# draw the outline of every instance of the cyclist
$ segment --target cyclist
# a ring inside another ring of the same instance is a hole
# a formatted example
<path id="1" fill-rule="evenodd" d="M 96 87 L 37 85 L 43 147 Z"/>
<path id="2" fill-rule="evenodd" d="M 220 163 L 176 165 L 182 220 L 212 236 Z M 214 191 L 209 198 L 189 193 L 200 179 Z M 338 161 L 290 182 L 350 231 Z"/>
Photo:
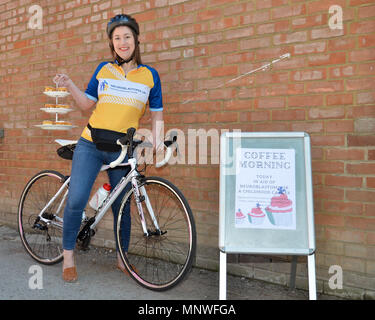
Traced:
<path id="1" fill-rule="evenodd" d="M 54 79 L 57 84 L 67 88 L 78 106 L 84 111 L 96 106 L 89 119 L 89 123 L 84 129 L 75 149 L 72 164 L 70 185 L 68 199 L 64 214 L 63 239 L 63 279 L 68 282 L 77 281 L 77 274 L 73 252 L 80 226 L 82 213 L 88 201 L 92 187 L 103 163 L 107 165 L 119 156 L 118 146 L 114 144 L 119 134 L 124 133 L 131 127 L 138 128 L 139 121 L 143 114 L 148 100 L 151 114 L 154 150 L 161 143 L 161 133 L 156 132 L 157 121 L 163 121 L 163 109 L 161 85 L 159 76 L 156 70 L 147 65 L 142 64 L 139 45 L 139 25 L 133 17 L 123 14 L 118 14 L 108 22 L 106 31 L 109 39 L 109 44 L 114 60 L 113 62 L 102 62 L 96 69 L 85 91 L 81 91 L 66 74 L 57 74 Z M 107 170 L 111 186 L 115 186 L 128 171 L 128 167 L 121 167 L 125 169 Z M 123 236 L 123 245 L 127 247 L 130 234 L 130 216 L 128 207 L 124 209 L 127 217 L 125 234 Z M 116 232 L 117 217 L 121 202 L 122 196 L 119 196 L 112 206 L 114 217 L 114 231 Z M 118 268 L 127 273 L 117 250 Z M 104 145 L 99 143 L 104 141 Z"/>

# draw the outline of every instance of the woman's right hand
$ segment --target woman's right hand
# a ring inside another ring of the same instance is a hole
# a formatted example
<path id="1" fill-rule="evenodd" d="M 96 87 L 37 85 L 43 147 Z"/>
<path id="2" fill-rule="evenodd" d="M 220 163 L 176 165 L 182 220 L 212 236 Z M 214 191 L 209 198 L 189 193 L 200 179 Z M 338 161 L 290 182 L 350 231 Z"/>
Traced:
<path id="1" fill-rule="evenodd" d="M 66 87 L 67 89 L 71 89 L 70 88 L 73 83 L 73 82 L 69 77 L 68 75 L 64 74 L 57 74 L 53 79 L 54 82 L 60 87 Z"/>

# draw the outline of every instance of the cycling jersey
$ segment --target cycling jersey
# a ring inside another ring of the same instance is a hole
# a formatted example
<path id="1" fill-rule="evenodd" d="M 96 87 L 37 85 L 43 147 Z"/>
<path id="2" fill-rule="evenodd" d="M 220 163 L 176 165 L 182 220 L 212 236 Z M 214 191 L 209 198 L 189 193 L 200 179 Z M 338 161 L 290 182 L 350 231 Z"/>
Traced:
<path id="1" fill-rule="evenodd" d="M 128 72 L 126 76 L 124 71 L 117 63 L 105 62 L 101 62 L 95 71 L 85 91 L 86 97 L 98 103 L 89 120 L 90 125 L 94 128 L 106 129 L 125 133 L 130 127 L 138 128 L 140 119 L 144 113 L 147 101 L 149 101 L 149 107 L 151 111 L 162 111 L 163 109 L 161 85 L 159 76 L 156 70 L 146 65 L 138 65 L 138 67 Z M 82 133 L 82 137 L 92 142 L 90 131 L 86 126 Z"/>

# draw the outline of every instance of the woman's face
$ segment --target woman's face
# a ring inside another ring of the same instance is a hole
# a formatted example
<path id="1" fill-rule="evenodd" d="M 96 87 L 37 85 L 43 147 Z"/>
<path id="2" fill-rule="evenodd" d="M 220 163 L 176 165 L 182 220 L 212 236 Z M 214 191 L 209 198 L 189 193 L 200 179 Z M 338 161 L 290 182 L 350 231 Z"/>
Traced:
<path id="1" fill-rule="evenodd" d="M 120 26 L 115 28 L 112 34 L 112 40 L 115 51 L 122 59 L 126 60 L 131 57 L 135 49 L 135 40 L 132 32 L 130 28 L 126 26 Z"/>

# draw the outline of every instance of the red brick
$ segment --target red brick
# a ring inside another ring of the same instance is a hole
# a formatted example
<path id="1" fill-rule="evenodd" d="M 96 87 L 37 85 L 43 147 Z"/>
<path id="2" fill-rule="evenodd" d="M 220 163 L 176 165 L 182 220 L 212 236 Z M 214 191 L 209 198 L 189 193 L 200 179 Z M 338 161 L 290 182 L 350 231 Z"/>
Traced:
<path id="1" fill-rule="evenodd" d="M 360 92 L 362 93 L 357 93 L 357 103 L 360 104 L 370 104 L 375 103 L 375 92 Z"/>
<path id="2" fill-rule="evenodd" d="M 366 235 L 363 231 L 349 230 L 342 228 L 331 227 L 327 227 L 325 235 L 327 240 L 340 241 L 351 243 L 365 243 Z"/>
<path id="3" fill-rule="evenodd" d="M 327 106 L 338 105 L 348 105 L 353 104 L 353 95 L 351 94 L 333 94 L 331 95 L 327 95 L 326 98 Z"/>
<path id="4" fill-rule="evenodd" d="M 351 51 L 349 54 L 349 62 L 360 62 L 374 60 L 375 58 L 375 51 L 373 48 L 369 48 L 367 49 L 363 49 Z M 375 43 L 375 36 L 374 38 L 374 45 Z"/>
<path id="5" fill-rule="evenodd" d="M 328 42 L 328 50 L 330 51 L 347 50 L 351 50 L 354 48 L 355 48 L 356 43 L 356 39 L 354 38 L 347 38 L 339 37 L 341 38 L 330 39 Z"/>
<path id="6" fill-rule="evenodd" d="M 364 204 L 364 215 L 367 216 L 373 217 L 374 216 L 375 208 L 375 203 L 370 203 L 372 204 Z"/>
<path id="7" fill-rule="evenodd" d="M 358 41 L 359 47 L 373 47 L 375 44 L 375 35 L 373 34 L 369 35 L 367 35 L 358 37 Z"/>
<path id="8" fill-rule="evenodd" d="M 348 146 L 351 147 L 357 146 L 355 147 L 364 146 L 375 146 L 375 136 L 373 135 L 366 135 L 362 136 L 354 135 L 349 135 L 348 138 Z"/>
<path id="9" fill-rule="evenodd" d="M 374 230 L 375 228 L 375 220 L 364 217 L 346 217 L 345 222 L 345 224 L 349 227 L 354 229 L 369 230 Z"/>
<path id="10" fill-rule="evenodd" d="M 339 148 L 331 148 L 326 150 L 326 156 L 327 160 L 364 160 L 365 154 L 364 150 L 353 149 L 347 148 L 343 149 Z"/>
<path id="11" fill-rule="evenodd" d="M 350 108 L 348 108 L 347 116 L 351 118 L 374 118 L 375 116 L 375 108 L 371 105 L 367 106 L 357 106 Z"/>
<path id="12" fill-rule="evenodd" d="M 369 188 L 375 188 L 375 178 L 369 177 L 367 177 L 366 180 L 366 186 Z"/>
<path id="13" fill-rule="evenodd" d="M 292 79 L 296 81 L 302 81 L 317 80 L 321 80 L 326 78 L 326 74 L 325 69 L 316 69 L 312 70 L 306 70 L 296 71 L 292 73 Z"/>
<path id="14" fill-rule="evenodd" d="M 326 175 L 325 180 L 325 185 L 328 186 L 347 187 L 361 187 L 363 183 L 363 179 L 359 177 L 350 177 L 344 176 L 330 175 Z"/>
<path id="15" fill-rule="evenodd" d="M 273 110 L 272 113 L 272 120 L 276 121 L 283 120 L 291 120 L 295 121 L 300 120 L 304 120 L 305 118 L 305 111 L 303 110 Z"/>
<path id="16" fill-rule="evenodd" d="M 267 121 L 271 119 L 270 112 L 268 111 L 250 111 L 252 112 L 241 113 L 240 115 L 240 119 L 243 121 L 255 122 L 258 121 Z"/>
<path id="17" fill-rule="evenodd" d="M 309 42 L 301 44 L 297 44 L 293 46 L 294 50 L 294 54 L 306 54 L 319 53 L 326 52 L 327 48 L 326 42 L 318 41 L 316 42 Z"/>
<path id="18" fill-rule="evenodd" d="M 312 143 L 317 146 L 343 146 L 345 143 L 345 136 L 343 135 L 328 135 L 326 136 L 312 136 L 311 139 Z"/>
<path id="19" fill-rule="evenodd" d="M 333 161 L 314 161 L 312 162 L 313 172 L 332 173 L 343 173 L 344 171 L 344 164 L 343 162 Z"/>
<path id="20" fill-rule="evenodd" d="M 314 221 L 317 225 L 330 226 L 344 226 L 344 217 L 338 215 L 334 215 L 330 214 L 329 215 L 325 214 L 315 214 L 314 217 Z"/>
<path id="21" fill-rule="evenodd" d="M 238 120 L 238 113 L 236 112 L 215 112 L 217 113 L 212 113 L 209 118 L 209 122 L 231 122 L 237 122 Z"/>
<path id="22" fill-rule="evenodd" d="M 338 53 L 333 53 L 321 55 L 313 55 L 308 57 L 308 62 L 310 66 L 332 65 L 333 65 L 346 63 L 346 53 L 344 52 L 336 52 Z"/>
<path id="23" fill-rule="evenodd" d="M 222 9 L 218 8 L 219 9 L 211 9 L 203 11 L 200 11 L 198 14 L 198 19 L 201 20 L 206 20 L 215 19 L 221 16 L 222 14 Z"/>
<path id="24" fill-rule="evenodd" d="M 343 108 L 335 107 L 332 107 L 328 108 L 311 108 L 309 111 L 309 118 L 312 119 L 328 119 L 333 118 L 337 119 L 346 117 L 345 116 L 345 109 Z"/>
<path id="25" fill-rule="evenodd" d="M 363 212 L 362 204 L 360 204 L 356 202 L 349 202 L 345 201 L 345 202 L 334 201 L 330 201 L 326 200 L 328 201 L 324 201 L 324 208 L 327 212 L 338 213 L 346 215 L 361 215 Z"/>
<path id="26" fill-rule="evenodd" d="M 273 8 L 271 12 L 272 13 L 272 17 L 273 19 L 277 19 L 294 16 L 303 15 L 306 13 L 306 8 L 304 4 L 296 4 L 298 5 L 290 6 L 286 6 Z"/>
<path id="27" fill-rule="evenodd" d="M 341 66 L 329 68 L 329 74 L 331 78 L 339 78 L 343 77 L 347 78 L 354 75 L 355 73 L 355 66 L 353 65 L 344 65 L 346 66 Z"/>
<path id="28" fill-rule="evenodd" d="M 300 17 L 293 19 L 291 24 L 293 28 L 299 29 L 300 28 L 310 28 L 327 23 L 327 18 L 322 14 L 317 14 L 319 15 L 315 15 L 304 17 Z"/>
<path id="29" fill-rule="evenodd" d="M 303 121 L 300 122 L 293 122 L 291 125 L 292 132 L 293 131 L 298 131 L 310 133 L 319 133 L 323 132 L 324 128 L 323 122 L 319 121 L 309 122 Z"/>
<path id="30" fill-rule="evenodd" d="M 328 133 L 341 132 L 345 132 L 349 133 L 353 132 L 354 128 L 354 121 L 352 120 L 332 120 L 326 122 L 326 132 Z"/>
<path id="31" fill-rule="evenodd" d="M 344 85 L 343 81 L 318 81 L 320 82 L 316 82 L 308 83 L 306 86 L 306 92 L 309 93 L 320 93 L 333 92 L 342 91 L 344 87 Z"/>
<path id="32" fill-rule="evenodd" d="M 274 98 L 260 98 L 256 100 L 255 101 L 255 107 L 257 108 L 264 109 L 283 108 L 285 107 L 285 98 L 280 98 L 276 97 Z"/>
<path id="33" fill-rule="evenodd" d="M 289 21 L 287 20 L 283 20 L 281 21 L 277 21 L 273 23 L 266 23 L 257 25 L 256 30 L 256 34 L 260 35 L 272 33 L 284 32 L 289 31 Z"/>
<path id="34" fill-rule="evenodd" d="M 273 132 L 290 131 L 290 124 L 288 123 L 282 122 L 284 123 L 277 122 L 279 123 L 273 122 L 269 123 L 254 124 L 254 131 L 265 132 Z"/>
<path id="35" fill-rule="evenodd" d="M 326 187 L 315 187 L 314 190 L 314 199 L 326 199 L 332 201 L 332 200 L 343 201 L 344 199 L 344 190 L 340 188 Z"/>
<path id="36" fill-rule="evenodd" d="M 346 193 L 346 199 L 352 201 L 371 202 L 369 203 L 373 202 L 375 195 L 375 191 L 359 190 L 348 190 Z"/>
<path id="37" fill-rule="evenodd" d="M 288 97 L 288 106 L 291 107 L 302 107 L 307 106 L 305 107 L 316 106 L 322 106 L 323 104 L 323 96 L 319 95 L 307 95 L 305 96 L 292 96 Z"/>
<path id="38" fill-rule="evenodd" d="M 342 7 L 342 8 L 346 7 L 346 1 L 344 0 L 327 0 L 323 2 L 321 1 L 313 1 L 308 3 L 307 8 L 307 12 L 310 14 L 323 11 L 323 12 L 328 13 L 329 8 L 333 5 L 338 5 Z"/>
<path id="39" fill-rule="evenodd" d="M 366 20 L 368 21 L 355 22 L 351 23 L 350 26 L 350 32 L 353 34 L 370 33 L 374 33 L 375 31 L 375 21 L 371 20 Z"/>
<path id="40" fill-rule="evenodd" d="M 362 162 L 364 163 L 352 164 L 347 164 L 347 172 L 350 174 L 374 174 L 375 172 L 375 165 L 374 163 L 370 163 Z"/>

